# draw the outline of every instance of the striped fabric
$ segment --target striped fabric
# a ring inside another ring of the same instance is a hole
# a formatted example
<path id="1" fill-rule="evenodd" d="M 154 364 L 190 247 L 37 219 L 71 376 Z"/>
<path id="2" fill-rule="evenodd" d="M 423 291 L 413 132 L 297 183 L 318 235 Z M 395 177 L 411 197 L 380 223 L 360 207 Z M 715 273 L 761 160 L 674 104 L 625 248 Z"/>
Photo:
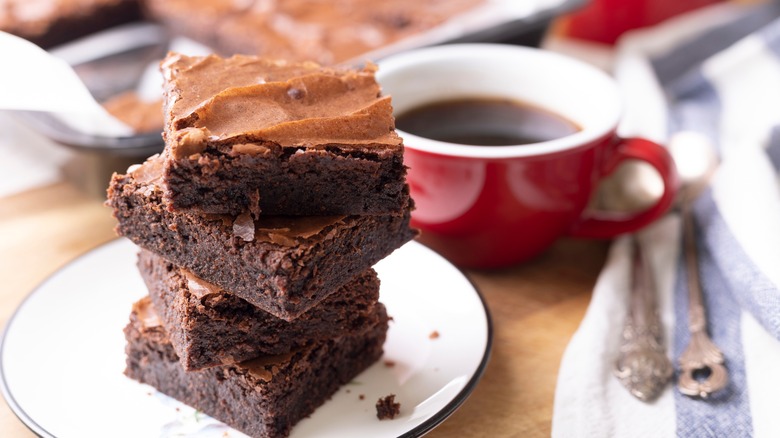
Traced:
<path id="1" fill-rule="evenodd" d="M 621 134 L 640 135 L 666 142 L 674 138 L 704 138 L 716 148 L 721 163 L 709 189 L 698 198 L 694 206 L 702 280 L 711 337 L 724 353 L 730 379 L 727 388 L 706 401 L 682 396 L 672 385 L 651 405 L 635 400 L 611 374 L 618 347 L 620 330 L 625 317 L 630 273 L 628 239 L 617 239 L 595 288 L 593 300 L 582 323 L 572 339 L 563 358 L 556 393 L 553 427 L 554 437 L 780 437 L 780 412 L 777 408 L 780 391 L 780 271 L 780 51 L 780 5 L 771 3 L 757 6 L 719 5 L 671 20 L 653 29 L 633 32 L 620 41 L 614 72 L 626 95 L 628 112 Z M 688 343 L 686 279 L 681 256 L 680 219 L 673 214 L 638 235 L 652 264 L 656 278 L 669 355 L 675 365 Z"/>

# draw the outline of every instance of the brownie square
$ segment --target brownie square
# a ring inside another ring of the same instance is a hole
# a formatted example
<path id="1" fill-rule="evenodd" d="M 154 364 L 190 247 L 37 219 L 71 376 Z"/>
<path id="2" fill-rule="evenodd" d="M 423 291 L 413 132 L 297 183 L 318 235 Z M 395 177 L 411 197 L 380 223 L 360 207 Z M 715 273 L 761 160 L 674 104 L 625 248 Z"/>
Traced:
<path id="1" fill-rule="evenodd" d="M 402 142 L 395 132 L 390 97 L 382 97 L 371 66 L 358 70 L 340 70 L 320 67 L 312 63 L 289 63 L 239 55 L 226 59 L 215 56 L 191 57 L 172 53 L 163 61 L 165 130 L 164 173 L 162 183 L 166 202 L 173 210 L 192 210 L 201 214 L 239 214 L 247 210 L 268 215 L 356 215 L 397 213 L 409 203 Z"/>
<path id="2" fill-rule="evenodd" d="M 141 249 L 138 263 L 139 269 L 148 288 L 150 297 L 184 369 L 190 371 L 225 364 L 232 364 L 263 355 L 279 355 L 304 347 L 312 343 L 335 338 L 348 334 L 357 334 L 367 330 L 372 322 L 379 294 L 379 280 L 373 268 L 365 271 L 352 281 L 294 320 L 289 322 L 273 316 L 205 281 L 183 268 L 179 268 L 157 255 Z"/>
<path id="3" fill-rule="evenodd" d="M 114 175 L 108 190 L 108 205 L 113 207 L 118 223 L 116 231 L 142 247 L 158 254 L 175 264 L 278 317 L 289 321 L 299 316 L 414 237 L 417 233 L 409 227 L 410 211 L 408 207 L 393 215 L 353 216 L 271 217 L 262 215 L 254 221 L 248 213 L 237 216 L 203 216 L 169 210 L 162 200 L 162 193 L 158 186 L 160 161 L 154 156 L 143 165 L 133 169 L 126 175 Z"/>
<path id="4" fill-rule="evenodd" d="M 151 385 L 161 392 L 197 409 L 250 436 L 275 438 L 288 436 L 293 425 L 310 414 L 327 400 L 342 385 L 351 380 L 381 357 L 389 320 L 381 304 L 375 307 L 375 317 L 370 329 L 359 334 L 349 335 L 316 344 L 284 355 L 259 357 L 239 364 L 188 372 L 182 367 L 162 325 L 153 310 L 149 299 L 145 298 L 135 304 L 125 331 L 127 357 L 125 374 L 132 379 Z"/>

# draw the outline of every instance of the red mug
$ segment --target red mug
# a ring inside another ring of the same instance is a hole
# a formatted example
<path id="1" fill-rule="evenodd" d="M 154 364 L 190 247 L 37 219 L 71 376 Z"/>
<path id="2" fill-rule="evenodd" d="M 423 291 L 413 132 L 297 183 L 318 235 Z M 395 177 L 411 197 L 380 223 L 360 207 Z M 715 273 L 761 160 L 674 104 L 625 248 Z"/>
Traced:
<path id="1" fill-rule="evenodd" d="M 409 169 L 407 178 L 417 207 L 412 216 L 413 225 L 421 230 L 421 241 L 460 267 L 497 268 L 525 261 L 541 253 L 562 236 L 608 238 L 637 230 L 663 215 L 671 207 L 677 188 L 677 175 L 672 159 L 665 148 L 643 138 L 620 138 L 616 132 L 621 113 L 621 97 L 613 80 L 603 72 L 585 63 L 546 50 L 497 44 L 457 44 L 414 50 L 384 59 L 379 63 L 378 78 L 385 94 L 392 95 L 395 115 L 432 103 L 465 98 L 495 98 L 515 100 L 550 111 L 572 121 L 581 128 L 578 132 L 553 140 L 530 144 L 505 146 L 464 145 L 437 141 L 398 130 L 406 145 L 405 162 Z M 627 160 L 642 160 L 656 169 L 664 185 L 663 193 L 652 206 L 642 211 L 627 213 L 586 210 L 599 182 Z"/>

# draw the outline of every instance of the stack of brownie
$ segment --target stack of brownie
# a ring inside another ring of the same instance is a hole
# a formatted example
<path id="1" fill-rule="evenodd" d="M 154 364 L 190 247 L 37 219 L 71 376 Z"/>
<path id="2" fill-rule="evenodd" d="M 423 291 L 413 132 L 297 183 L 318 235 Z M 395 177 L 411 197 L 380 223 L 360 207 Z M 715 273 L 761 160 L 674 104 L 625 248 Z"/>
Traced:
<path id="1" fill-rule="evenodd" d="M 118 220 L 117 232 L 141 246 L 138 265 L 150 294 L 134 305 L 127 329 L 127 375 L 200 410 L 251 436 L 286 437 L 293 426 L 381 356 L 389 318 L 379 298 L 379 281 L 371 266 L 416 235 L 409 225 L 411 201 L 405 179 L 402 140 L 395 134 L 390 99 L 382 96 L 371 65 L 359 71 L 327 69 L 311 63 L 293 64 L 250 57 L 189 57 L 171 53 L 161 65 L 165 80 L 165 152 L 112 178 L 107 200 Z"/>

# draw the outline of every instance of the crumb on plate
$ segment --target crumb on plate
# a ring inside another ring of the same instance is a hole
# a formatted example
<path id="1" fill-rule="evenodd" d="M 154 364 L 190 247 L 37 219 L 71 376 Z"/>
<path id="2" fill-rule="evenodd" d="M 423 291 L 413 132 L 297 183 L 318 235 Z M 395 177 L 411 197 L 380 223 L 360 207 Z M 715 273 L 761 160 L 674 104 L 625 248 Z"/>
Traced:
<path id="1" fill-rule="evenodd" d="M 394 419 L 400 412 L 400 403 L 395 403 L 395 394 L 391 394 L 384 397 L 380 397 L 377 402 L 376 405 L 377 418 L 381 420 L 386 419 Z"/>

